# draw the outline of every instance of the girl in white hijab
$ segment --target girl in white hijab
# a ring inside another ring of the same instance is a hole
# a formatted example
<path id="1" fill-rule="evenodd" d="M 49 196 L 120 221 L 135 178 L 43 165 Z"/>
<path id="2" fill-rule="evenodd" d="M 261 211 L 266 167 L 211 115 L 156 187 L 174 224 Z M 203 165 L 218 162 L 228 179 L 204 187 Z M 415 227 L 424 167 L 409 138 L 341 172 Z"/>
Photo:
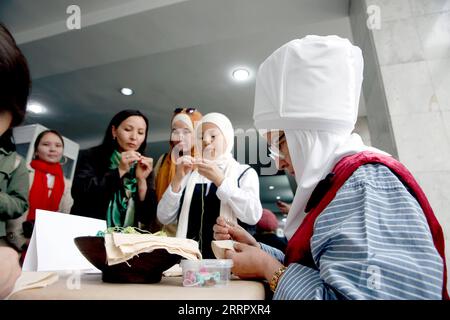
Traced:
<path id="1" fill-rule="evenodd" d="M 410 174 L 400 163 L 382 151 L 365 146 L 358 134 L 352 134 L 357 118 L 363 71 L 362 51 L 345 39 L 335 36 L 308 36 L 302 39 L 291 41 L 277 50 L 263 62 L 259 69 L 256 84 L 254 118 L 256 129 L 273 129 L 265 133 L 266 137 L 278 161 L 280 168 L 294 174 L 298 187 L 286 221 L 285 234 L 289 241 L 285 256 L 282 252 L 259 243 L 238 226 L 232 226 L 219 217 L 214 228 L 215 240 L 232 239 L 241 242 L 235 245 L 236 252 L 226 251 L 226 257 L 234 259 L 233 273 L 244 278 L 265 278 L 269 283 L 275 299 L 439 299 L 446 296 L 444 264 L 442 232 L 422 192 Z M 352 161 L 359 166 L 344 180 L 342 172 L 352 166 Z M 370 159 L 365 163 L 359 159 Z"/>
<path id="2" fill-rule="evenodd" d="M 256 171 L 247 165 L 241 165 L 233 157 L 232 152 L 234 144 L 234 130 L 230 121 L 225 115 L 218 113 L 208 113 L 198 124 L 196 130 L 198 144 L 197 149 L 201 150 L 202 158 L 196 159 L 190 156 L 183 156 L 178 160 L 175 176 L 167 189 L 158 205 L 157 215 L 160 222 L 164 224 L 172 223 L 178 220 L 177 237 L 185 237 L 199 241 L 199 246 L 204 258 L 215 258 L 210 245 L 213 238 L 213 232 L 212 228 L 218 216 L 222 217 L 230 223 L 242 222 L 254 226 L 262 216 L 262 208 L 259 198 L 259 181 Z"/>

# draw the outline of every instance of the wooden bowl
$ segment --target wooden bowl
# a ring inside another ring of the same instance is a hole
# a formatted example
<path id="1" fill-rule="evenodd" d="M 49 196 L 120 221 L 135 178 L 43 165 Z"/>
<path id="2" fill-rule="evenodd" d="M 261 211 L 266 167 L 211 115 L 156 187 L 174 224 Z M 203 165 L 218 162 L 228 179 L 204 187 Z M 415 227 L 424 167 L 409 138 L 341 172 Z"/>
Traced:
<path id="1" fill-rule="evenodd" d="M 180 262 L 181 256 L 167 252 L 165 249 L 158 249 L 148 253 L 142 253 L 125 262 L 118 264 L 109 266 L 107 263 L 106 253 L 103 237 L 87 236 L 74 238 L 74 241 L 77 247 L 86 259 L 90 262 L 97 268 L 102 271 L 102 279 L 104 282 L 119 283 L 157 283 L 161 281 L 162 273 L 174 265 Z"/>

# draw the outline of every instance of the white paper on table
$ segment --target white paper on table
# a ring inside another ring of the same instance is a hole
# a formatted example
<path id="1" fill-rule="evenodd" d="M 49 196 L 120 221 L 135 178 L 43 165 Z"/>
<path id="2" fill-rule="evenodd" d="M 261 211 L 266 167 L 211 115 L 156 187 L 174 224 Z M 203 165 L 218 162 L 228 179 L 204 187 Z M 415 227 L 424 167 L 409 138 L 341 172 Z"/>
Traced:
<path id="1" fill-rule="evenodd" d="M 38 261 L 37 255 L 36 238 L 36 234 L 33 229 L 31 238 L 29 243 L 24 261 L 22 268 L 23 271 L 37 271 L 38 269 L 37 261 Z"/>
<path id="2" fill-rule="evenodd" d="M 166 277 L 177 277 L 182 276 L 182 269 L 180 265 L 181 264 L 176 264 L 162 273 Z"/>
<path id="3" fill-rule="evenodd" d="M 99 230 L 104 231 L 106 228 L 106 221 L 97 219 L 62 213 L 40 210 L 36 210 L 36 218 L 33 232 L 23 266 L 23 271 L 50 271 L 73 270 L 95 270 L 100 273 L 81 253 L 76 246 L 73 239 L 80 236 L 95 236 Z"/>
<path id="4" fill-rule="evenodd" d="M 59 277 L 58 273 L 52 272 L 22 272 L 21 276 L 17 280 L 14 287 L 13 291 L 4 299 L 7 300 L 14 294 L 20 291 L 37 288 L 42 288 L 50 285 L 58 281 Z"/>

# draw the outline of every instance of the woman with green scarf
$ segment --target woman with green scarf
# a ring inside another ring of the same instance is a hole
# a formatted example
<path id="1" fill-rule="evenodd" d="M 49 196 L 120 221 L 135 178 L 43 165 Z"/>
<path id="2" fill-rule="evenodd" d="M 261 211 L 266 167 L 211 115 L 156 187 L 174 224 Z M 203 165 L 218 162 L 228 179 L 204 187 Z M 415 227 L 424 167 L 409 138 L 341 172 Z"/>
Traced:
<path id="1" fill-rule="evenodd" d="M 153 159 L 144 156 L 146 144 L 148 128 L 148 120 L 139 110 L 124 110 L 115 115 L 108 126 L 102 145 L 80 152 L 72 188 L 72 194 L 74 202 L 71 212 L 73 214 L 107 220 L 107 227 L 125 227 L 132 226 L 144 228 L 154 232 L 160 229 L 156 219 L 156 210 L 157 202 L 154 188 Z"/>

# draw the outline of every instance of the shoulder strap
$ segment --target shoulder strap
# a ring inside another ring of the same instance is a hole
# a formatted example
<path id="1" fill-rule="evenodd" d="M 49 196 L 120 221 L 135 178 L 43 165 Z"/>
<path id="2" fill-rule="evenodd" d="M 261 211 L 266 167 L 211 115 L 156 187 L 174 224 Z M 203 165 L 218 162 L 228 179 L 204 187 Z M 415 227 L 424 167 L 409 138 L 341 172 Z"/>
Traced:
<path id="1" fill-rule="evenodd" d="M 243 176 L 244 176 L 247 171 L 251 169 L 251 166 L 248 166 L 240 175 L 237 180 L 238 187 L 240 188 L 240 181 Z"/>
<path id="2" fill-rule="evenodd" d="M 242 227 L 249 233 L 253 236 L 256 232 L 256 225 L 250 225 L 243 222 L 238 219 L 238 224 Z M 246 173 L 248 171 L 252 168 L 251 166 L 247 166 L 247 168 L 242 172 L 238 178 L 237 182 L 239 189 L 240 187 L 240 181 L 241 179 Z"/>

